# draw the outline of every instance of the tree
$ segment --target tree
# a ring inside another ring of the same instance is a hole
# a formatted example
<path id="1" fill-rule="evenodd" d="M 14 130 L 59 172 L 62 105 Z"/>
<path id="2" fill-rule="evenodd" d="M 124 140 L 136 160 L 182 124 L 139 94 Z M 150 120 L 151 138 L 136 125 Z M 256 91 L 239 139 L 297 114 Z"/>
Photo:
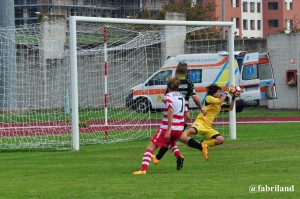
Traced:
<path id="1" fill-rule="evenodd" d="M 174 12 L 185 13 L 186 15 L 186 20 L 189 21 L 211 21 L 216 19 L 212 16 L 212 12 L 215 11 L 216 5 L 213 3 L 201 3 L 194 5 L 192 5 L 192 1 L 190 0 L 167 0 L 163 5 L 161 10 L 156 18 L 161 20 L 165 19 L 165 16 L 166 12 Z M 187 35 L 187 39 L 191 38 L 196 39 L 206 39 L 219 38 L 221 37 L 220 32 L 221 31 L 217 28 L 210 30 L 210 34 L 207 34 L 206 30 L 205 29 L 192 32 Z"/>
<path id="2" fill-rule="evenodd" d="M 205 3 L 207 4 L 201 3 L 203 4 L 196 4 L 195 6 L 187 8 L 187 10 L 186 14 L 187 20 L 192 21 L 210 21 L 215 20 L 213 16 L 212 17 L 212 12 L 215 11 L 216 5 L 212 3 Z"/>
<path id="3" fill-rule="evenodd" d="M 146 8 L 143 10 L 143 19 L 151 19 L 151 15 L 150 11 Z"/>
<path id="4" fill-rule="evenodd" d="M 288 29 L 286 28 L 288 27 L 284 27 L 278 30 L 279 33 L 300 33 L 300 18 L 297 18 L 296 15 L 294 17 L 292 26 Z"/>
<path id="5" fill-rule="evenodd" d="M 300 24 L 300 19 L 296 17 L 296 16 L 295 14 L 294 18 L 293 22 L 294 21 L 293 25 L 291 29 L 291 33 L 299 33 L 300 31 L 300 26 L 299 28 Z"/>
<path id="6" fill-rule="evenodd" d="M 165 18 L 165 13 L 168 12 L 174 12 L 185 13 L 186 15 L 186 20 L 191 21 L 207 21 L 214 20 L 211 14 L 211 12 L 215 10 L 216 6 L 214 3 L 200 3 L 193 6 L 192 5 L 192 0 L 167 0 L 163 5 L 161 10 L 156 18 L 161 20 Z"/>

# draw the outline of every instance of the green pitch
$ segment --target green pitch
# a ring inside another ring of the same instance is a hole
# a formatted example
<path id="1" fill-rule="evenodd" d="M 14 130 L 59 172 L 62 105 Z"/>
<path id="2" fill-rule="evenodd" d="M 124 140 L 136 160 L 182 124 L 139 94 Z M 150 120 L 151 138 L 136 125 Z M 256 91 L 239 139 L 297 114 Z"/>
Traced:
<path id="1" fill-rule="evenodd" d="M 209 149 L 210 160 L 205 162 L 200 152 L 189 148 L 182 144 L 178 144 L 185 159 L 182 171 L 177 171 L 174 157 L 169 151 L 157 167 L 151 163 L 147 175 L 137 176 L 131 175 L 133 171 L 140 169 L 142 156 L 149 140 L 135 142 L 82 146 L 79 152 L 62 151 L 54 152 L 0 152 L 0 198 L 62 198 L 66 199 L 71 198 L 98 198 L 102 199 L 111 198 L 183 198 L 291 198 L 299 198 L 300 194 L 300 142 L 300 123 L 289 123 L 289 124 L 237 125 L 238 135 L 238 140 L 226 140 L 224 145 Z M 260 186 L 284 186 L 289 187 L 294 186 L 294 192 L 268 192 L 250 193 L 249 189 L 251 185 Z"/>

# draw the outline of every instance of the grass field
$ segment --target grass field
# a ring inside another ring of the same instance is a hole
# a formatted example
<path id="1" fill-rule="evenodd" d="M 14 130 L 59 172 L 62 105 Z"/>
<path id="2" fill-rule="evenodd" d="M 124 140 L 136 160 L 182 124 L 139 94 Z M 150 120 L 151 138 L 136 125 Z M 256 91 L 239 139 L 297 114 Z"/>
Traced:
<path id="1" fill-rule="evenodd" d="M 149 140 L 123 143 L 82 146 L 79 152 L 62 151 L 52 152 L 0 152 L 0 198 L 88 198 L 210 198 L 300 198 L 300 172 L 299 168 L 300 162 L 300 132 L 300 123 L 290 123 L 286 124 L 237 125 L 238 140 L 226 140 L 224 145 L 209 149 L 210 160 L 205 162 L 200 152 L 189 148 L 182 144 L 178 144 L 185 158 L 184 167 L 180 172 L 176 170 L 175 159 L 169 151 L 159 165 L 150 165 L 147 175 L 137 176 L 131 175 L 133 171 L 140 169 L 142 155 Z M 248 188 L 252 185 L 270 186 L 294 186 L 294 192 L 268 192 L 250 193 Z"/>

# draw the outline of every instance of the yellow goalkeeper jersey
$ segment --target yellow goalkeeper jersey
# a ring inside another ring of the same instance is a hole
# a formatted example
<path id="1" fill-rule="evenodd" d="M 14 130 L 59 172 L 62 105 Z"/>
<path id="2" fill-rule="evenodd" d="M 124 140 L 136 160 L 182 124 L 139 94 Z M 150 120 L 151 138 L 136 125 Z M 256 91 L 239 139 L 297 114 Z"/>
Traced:
<path id="1" fill-rule="evenodd" d="M 204 117 L 201 111 L 199 115 L 198 115 L 195 122 L 201 122 L 204 126 L 209 127 L 211 127 L 212 124 L 217 115 L 220 113 L 221 107 L 221 102 L 219 98 L 216 98 L 210 95 L 209 94 L 206 98 L 206 103 L 209 104 L 205 106 L 206 111 L 207 109 L 207 113 Z"/>

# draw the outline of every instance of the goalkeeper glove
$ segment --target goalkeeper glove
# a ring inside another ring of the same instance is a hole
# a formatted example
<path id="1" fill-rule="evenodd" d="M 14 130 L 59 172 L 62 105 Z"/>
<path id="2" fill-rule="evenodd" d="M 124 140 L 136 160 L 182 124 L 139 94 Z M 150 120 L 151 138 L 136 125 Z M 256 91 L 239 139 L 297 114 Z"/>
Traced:
<path id="1" fill-rule="evenodd" d="M 228 87 L 227 91 L 228 93 L 232 93 L 233 89 L 234 90 L 235 87 L 236 86 L 232 85 Z"/>

